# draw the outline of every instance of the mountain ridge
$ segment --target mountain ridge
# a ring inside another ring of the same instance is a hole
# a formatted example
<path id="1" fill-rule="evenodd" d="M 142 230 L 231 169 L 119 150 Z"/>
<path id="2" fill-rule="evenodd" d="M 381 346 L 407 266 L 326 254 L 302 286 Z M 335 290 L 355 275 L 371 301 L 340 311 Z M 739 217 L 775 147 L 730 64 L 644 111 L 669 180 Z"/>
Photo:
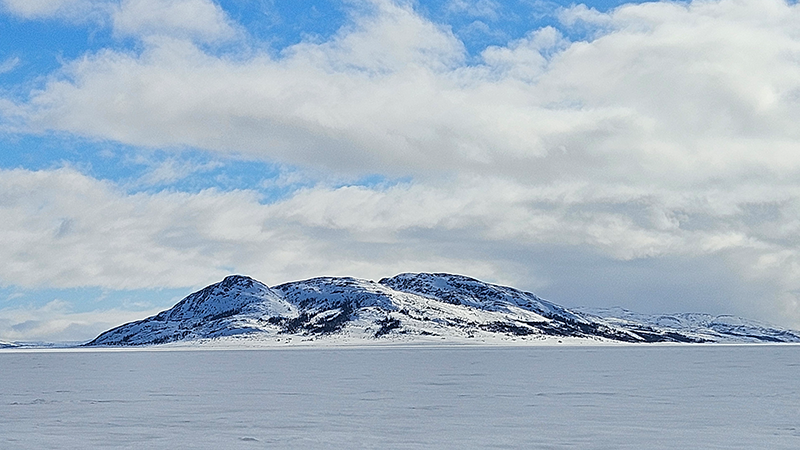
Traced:
<path id="1" fill-rule="evenodd" d="M 242 275 L 233 275 L 189 295 L 172 307 L 151 317 L 116 327 L 101 334 L 84 346 L 129 346 L 187 342 L 205 342 L 236 337 L 240 342 L 283 343 L 309 341 L 324 343 L 345 343 L 412 342 L 436 339 L 453 342 L 536 342 L 553 338 L 590 340 L 608 342 L 800 342 L 800 333 L 737 318 L 725 321 L 716 321 L 715 316 L 693 313 L 649 316 L 618 309 L 565 308 L 528 292 L 509 287 L 484 282 L 467 276 L 442 273 L 404 273 L 377 281 L 346 277 L 321 277 L 287 283 L 271 287 L 255 279 Z"/>

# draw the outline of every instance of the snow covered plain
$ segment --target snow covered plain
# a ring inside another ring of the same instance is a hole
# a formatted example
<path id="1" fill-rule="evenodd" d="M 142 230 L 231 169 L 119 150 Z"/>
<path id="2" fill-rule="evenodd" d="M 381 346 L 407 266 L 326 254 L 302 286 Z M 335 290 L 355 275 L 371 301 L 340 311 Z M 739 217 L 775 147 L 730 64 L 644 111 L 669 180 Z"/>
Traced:
<path id="1" fill-rule="evenodd" d="M 363 348 L 300 348 L 248 350 L 131 349 L 117 350 L 0 350 L 0 449 L 152 448 L 238 448 L 339 449 L 362 448 L 422 449 L 501 448 L 546 449 L 800 449 L 800 346 L 790 345 L 716 345 L 506 346 L 394 346 Z"/>

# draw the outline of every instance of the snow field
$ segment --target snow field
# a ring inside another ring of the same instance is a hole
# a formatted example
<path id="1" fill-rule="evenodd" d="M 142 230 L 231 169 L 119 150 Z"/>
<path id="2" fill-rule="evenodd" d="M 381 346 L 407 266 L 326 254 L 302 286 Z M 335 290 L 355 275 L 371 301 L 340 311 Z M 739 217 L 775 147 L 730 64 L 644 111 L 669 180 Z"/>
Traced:
<path id="1" fill-rule="evenodd" d="M 353 348 L 295 348 L 279 350 L 209 350 L 29 351 L 9 350 L 0 352 L 0 449 L 164 448 L 409 449 L 517 448 L 524 449 L 800 449 L 800 392 L 797 387 L 800 345 L 694 346 L 645 346 L 437 347 L 421 345 L 412 347 Z"/>

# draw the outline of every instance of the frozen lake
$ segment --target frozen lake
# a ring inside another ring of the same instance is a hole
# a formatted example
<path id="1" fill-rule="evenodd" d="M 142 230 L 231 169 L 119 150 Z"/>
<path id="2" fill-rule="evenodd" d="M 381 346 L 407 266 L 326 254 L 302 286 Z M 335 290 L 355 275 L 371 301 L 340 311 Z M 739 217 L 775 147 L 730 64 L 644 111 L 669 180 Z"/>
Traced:
<path id="1" fill-rule="evenodd" d="M 588 449 L 800 449 L 800 346 L 641 346 L 595 347 L 450 347 L 184 351 L 8 351 L 0 353 L 0 449 L 59 448 L 298 448 L 381 448 L 402 449 L 459 448 Z"/>

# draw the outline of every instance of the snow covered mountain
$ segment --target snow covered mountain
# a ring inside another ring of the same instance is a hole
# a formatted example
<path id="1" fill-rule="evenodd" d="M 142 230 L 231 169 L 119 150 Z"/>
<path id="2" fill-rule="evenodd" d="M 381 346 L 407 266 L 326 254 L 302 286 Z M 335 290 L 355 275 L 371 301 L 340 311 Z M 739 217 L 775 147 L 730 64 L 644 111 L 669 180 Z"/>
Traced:
<path id="1" fill-rule="evenodd" d="M 632 342 L 800 342 L 800 334 L 726 316 L 717 317 L 699 314 L 680 314 L 665 316 L 646 316 L 619 309 L 605 310 L 567 309 L 528 293 L 513 288 L 486 283 L 464 276 L 439 273 L 405 274 L 374 281 L 350 278 L 317 278 L 270 287 L 249 277 L 234 275 L 190 295 L 170 309 L 146 319 L 126 324 L 103 333 L 85 346 L 117 346 L 158 344 L 181 341 L 232 340 L 260 343 L 318 342 L 345 343 L 439 341 L 473 342 L 528 341 L 555 338 L 571 338 Z"/>
<path id="2" fill-rule="evenodd" d="M 0 349 L 7 348 L 13 348 L 18 347 L 18 345 L 11 343 L 0 341 Z"/>
<path id="3" fill-rule="evenodd" d="M 782 329 L 763 323 L 730 315 L 714 315 L 702 313 L 681 313 L 658 315 L 649 315 L 637 313 L 618 308 L 574 308 L 572 309 L 587 318 L 615 327 L 621 327 L 632 330 L 647 329 L 669 330 L 686 334 L 708 341 L 717 342 L 798 342 L 798 332 Z"/>

